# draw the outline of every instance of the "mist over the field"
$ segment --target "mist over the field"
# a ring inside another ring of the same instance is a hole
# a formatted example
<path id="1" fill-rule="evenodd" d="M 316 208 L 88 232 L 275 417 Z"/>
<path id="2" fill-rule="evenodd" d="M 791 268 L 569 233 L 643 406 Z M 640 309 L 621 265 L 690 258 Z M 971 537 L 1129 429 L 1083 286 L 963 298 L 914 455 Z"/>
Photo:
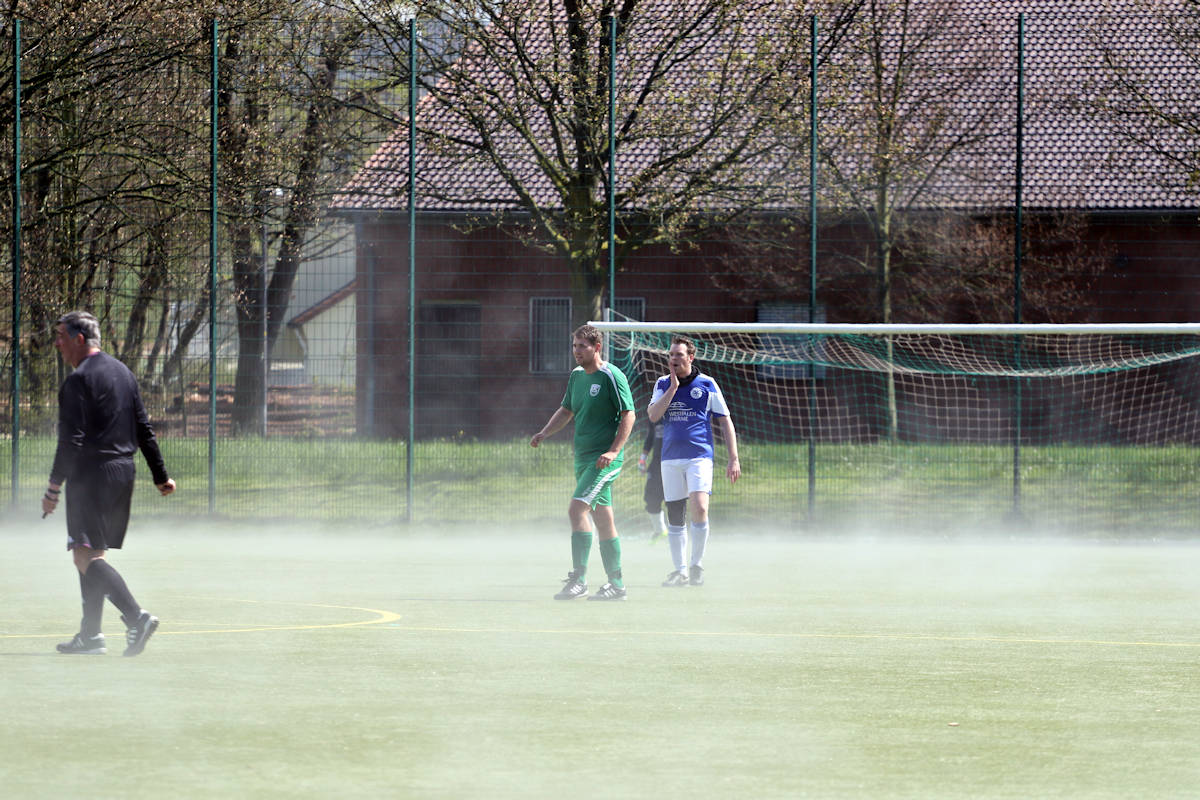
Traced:
<path id="1" fill-rule="evenodd" d="M 665 541 L 650 543 L 638 515 L 620 520 L 626 602 L 554 601 L 572 559 L 564 506 L 561 521 L 480 520 L 478 524 L 361 525 L 134 518 L 124 551 L 109 553 L 139 600 L 163 620 L 159 631 L 137 659 L 120 658 L 121 625 L 112 607 L 105 611 L 108 656 L 60 656 L 53 648 L 77 629 L 80 599 L 60 520 L 9 518 L 0 533 L 12 557 L 0 563 L 6 601 L 0 612 L 5 796 L 32 797 L 121 785 L 135 771 L 148 780 L 121 796 L 421 796 L 558 797 L 564 764 L 589 787 L 613 781 L 612 763 L 626 797 L 656 797 L 684 773 L 697 785 L 734 797 L 887 797 L 1182 796 L 1194 789 L 1200 696 L 1192 679 L 1200 642 L 1194 611 L 1200 604 L 1200 547 L 1189 543 L 1030 536 L 1026 531 L 913 535 L 863 526 L 849 532 L 735 526 L 714 505 L 703 587 L 660 587 L 672 567 Z M 126 744 L 82 770 L 63 765 L 61 743 L 78 731 L 81 707 L 104 718 L 107 731 Z M 578 759 L 580 728 L 621 731 L 621 736 L 588 742 L 590 757 Z M 595 546 L 586 579 L 593 591 L 605 578 Z"/>

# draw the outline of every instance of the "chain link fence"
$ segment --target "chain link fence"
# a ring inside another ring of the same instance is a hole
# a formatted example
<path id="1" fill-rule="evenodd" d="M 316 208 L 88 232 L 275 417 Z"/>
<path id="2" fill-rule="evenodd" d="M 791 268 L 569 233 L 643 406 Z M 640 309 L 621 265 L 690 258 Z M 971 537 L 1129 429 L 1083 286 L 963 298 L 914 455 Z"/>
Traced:
<path id="1" fill-rule="evenodd" d="M 14 508 L 34 507 L 53 455 L 57 387 L 66 372 L 52 345 L 54 319 L 82 307 L 102 319 L 105 347 L 135 370 L 179 492 L 169 502 L 140 504 L 169 515 L 434 523 L 500 519 L 505 524 L 562 518 L 571 487 L 568 431 L 534 451 L 527 443 L 558 405 L 571 367 L 570 331 L 610 308 L 632 319 L 709 322 L 1084 322 L 1191 321 L 1197 314 L 1199 40 L 1195 8 L 1084 3 L 1075 13 L 1018 15 L 941 3 L 883 6 L 881 14 L 793 11 L 777 3 L 706 4 L 702 15 L 666 3 L 628 18 L 548 16 L 538 7 L 506 6 L 506 17 L 455 14 L 410 19 L 329 11 L 302 19 L 127 22 L 117 25 L 5 19 L 0 121 L 11 147 L 1 169 L 6 233 L 4 333 L 3 462 Z M 640 527 L 642 480 L 623 476 L 616 501 L 622 523 Z M 745 480 L 769 480 L 782 496 L 808 493 L 803 471 L 783 465 Z M 641 445 L 641 421 L 627 451 Z"/>

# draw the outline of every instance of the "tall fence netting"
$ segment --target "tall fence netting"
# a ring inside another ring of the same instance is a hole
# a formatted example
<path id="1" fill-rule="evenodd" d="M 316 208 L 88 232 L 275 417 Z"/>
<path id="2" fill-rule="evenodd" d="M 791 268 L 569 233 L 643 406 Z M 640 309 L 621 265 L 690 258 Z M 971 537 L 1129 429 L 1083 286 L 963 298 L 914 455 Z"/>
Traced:
<path id="1" fill-rule="evenodd" d="M 800 13 L 763 1 L 683 18 L 670 2 L 613 27 L 597 13 L 577 28 L 586 46 L 571 58 L 567 20 L 515 3 L 506 17 L 440 16 L 358 18 L 336 10 L 301 20 L 130 23 L 102 30 L 50 19 L 21 24 L 21 138 L 15 140 L 14 47 L 0 48 L 5 159 L 0 224 L 13 237 L 14 164 L 21 164 L 20 254 L 0 253 L 9 303 L 0 313 L 3 355 L 9 390 L 0 395 L 4 469 L 18 509 L 34 507 L 53 454 L 57 387 L 66 371 L 52 345 L 53 320 L 71 308 L 89 308 L 102 320 L 105 347 L 135 370 L 180 493 L 161 503 L 142 485 L 139 506 L 168 516 L 213 513 L 233 518 L 538 524 L 563 518 L 571 487 L 569 430 L 533 450 L 527 442 L 558 406 L 571 368 L 570 331 L 611 311 L 634 320 L 713 322 L 1012 322 L 1186 322 L 1196 317 L 1194 118 L 1197 64 L 1194 9 L 1100 5 L 1072 14 L 950 14 L 942 3 L 875 17 Z M 946 419 L 939 400 L 893 434 L 896 403 L 919 409 L 920 379 L 903 372 L 890 393 L 847 379 L 815 385 L 840 424 L 815 438 L 817 463 L 850 465 L 841 477 L 816 484 L 825 507 L 872 508 L 869 524 L 887 528 L 890 509 L 936 510 L 936 486 L 1012 470 L 1005 421 Z M 1120 513 L 1080 515 L 1080 529 L 1130 528 L 1141 502 L 1162 530 L 1190 530 L 1183 487 L 1195 442 L 1059 434 L 1030 421 L 1063 412 L 1034 391 L 1023 398 L 1028 446 L 1072 448 L 1079 467 L 1069 480 L 1087 484 L 1090 457 L 1174 494 L 1171 504 L 1131 490 Z M 753 472 L 713 502 L 749 526 L 821 527 L 810 514 L 807 447 L 814 433 L 725 373 L 735 414 L 745 413 L 743 457 L 776 452 L 805 468 Z M 643 526 L 642 479 L 632 468 L 644 429 L 648 372 L 631 369 L 639 417 L 617 492 L 618 519 L 634 533 Z M 965 379 L 954 407 L 987 398 L 1007 380 L 984 372 Z M 718 367 L 713 368 L 790 375 L 797 365 Z M 1012 498 L 1001 489 L 980 507 L 995 517 Z M 1030 520 L 1070 528 L 1069 509 Z M 1032 486 L 1042 471 L 1032 455 L 1021 465 Z M 1169 451 L 1179 470 L 1145 465 Z M 826 373 L 866 374 L 829 363 Z"/>

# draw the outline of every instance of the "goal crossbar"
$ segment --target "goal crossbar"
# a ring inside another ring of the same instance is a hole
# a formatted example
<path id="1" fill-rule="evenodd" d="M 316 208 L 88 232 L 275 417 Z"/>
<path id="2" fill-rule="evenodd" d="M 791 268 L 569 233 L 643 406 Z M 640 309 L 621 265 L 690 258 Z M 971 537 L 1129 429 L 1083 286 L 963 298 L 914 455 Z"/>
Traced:
<path id="1" fill-rule="evenodd" d="M 671 333 L 683 331 L 693 333 L 737 332 L 751 334 L 923 335 L 1134 335 L 1140 334 L 1200 335 L 1200 323 L 960 323 L 926 323 L 918 324 L 896 323 L 742 323 L 678 322 L 590 321 L 597 330 L 645 333 Z"/>

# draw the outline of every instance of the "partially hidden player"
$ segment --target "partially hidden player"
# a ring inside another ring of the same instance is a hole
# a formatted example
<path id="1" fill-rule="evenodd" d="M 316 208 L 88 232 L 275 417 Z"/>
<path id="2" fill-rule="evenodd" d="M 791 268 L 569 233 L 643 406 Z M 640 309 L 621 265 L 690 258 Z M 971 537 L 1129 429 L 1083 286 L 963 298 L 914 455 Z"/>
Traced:
<path id="1" fill-rule="evenodd" d="M 568 511 L 571 528 L 572 567 L 555 599 L 568 600 L 588 595 L 586 575 L 594 531 L 598 533 L 600 552 L 608 580 L 589 600 L 625 600 L 627 593 L 622 577 L 620 545 L 612 508 L 611 483 L 621 472 L 624 445 L 632 430 L 634 419 L 632 394 L 623 372 L 602 359 L 602 333 L 593 326 L 583 325 L 573 333 L 572 350 L 577 366 L 570 374 L 566 391 L 559 406 L 542 429 L 531 437 L 530 445 L 536 448 L 547 437 L 557 432 L 574 419 L 574 457 L 576 486 Z"/>
<path id="2" fill-rule="evenodd" d="M 645 509 L 649 516 L 650 532 L 650 540 L 652 544 L 667 534 L 666 518 L 663 508 L 663 492 L 660 466 L 662 449 L 663 425 L 659 422 L 650 421 L 647 427 L 646 435 L 638 461 L 638 468 L 646 477 L 643 493 Z"/>
<path id="3" fill-rule="evenodd" d="M 66 487 L 68 546 L 79 574 L 83 613 L 79 631 L 70 641 L 56 645 L 60 653 L 95 655 L 107 653 L 101 625 L 105 597 L 119 609 L 127 629 L 124 656 L 138 656 L 159 625 L 159 619 L 140 607 L 120 574 L 106 561 L 107 550 L 122 548 L 129 518 L 135 473 L 134 454 L 140 449 L 160 493 L 166 496 L 175 490 L 175 482 L 169 478 L 133 374 L 122 362 L 100 350 L 100 331 L 97 319 L 88 312 L 72 311 L 57 321 L 55 344 L 65 362 L 74 368 L 59 389 L 58 443 L 48 485 L 42 501 L 43 517 L 56 511 L 64 483 Z"/>
<path id="4" fill-rule="evenodd" d="M 719 425 L 728 451 L 727 476 L 732 485 L 741 475 L 735 429 L 724 397 L 715 380 L 699 371 L 694 364 L 696 345 L 687 337 L 674 337 L 669 352 L 669 373 L 656 381 L 648 411 L 650 420 L 664 422 L 661 470 L 668 525 L 668 541 L 674 568 L 662 585 L 670 587 L 703 585 L 704 579 L 702 562 L 709 535 L 708 511 L 713 479 L 714 440 L 712 426 L 714 422 Z M 691 561 L 684 563 L 689 530 L 685 524 L 690 515 Z"/>

